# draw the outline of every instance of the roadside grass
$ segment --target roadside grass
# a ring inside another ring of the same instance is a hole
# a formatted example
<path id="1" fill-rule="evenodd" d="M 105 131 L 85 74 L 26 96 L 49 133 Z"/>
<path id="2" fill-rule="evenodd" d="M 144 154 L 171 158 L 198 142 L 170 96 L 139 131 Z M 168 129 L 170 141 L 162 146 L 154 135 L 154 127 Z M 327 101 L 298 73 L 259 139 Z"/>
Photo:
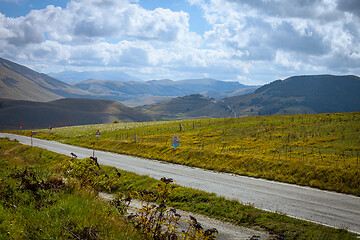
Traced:
<path id="1" fill-rule="evenodd" d="M 48 139 L 79 146 L 160 160 L 217 171 L 226 172 L 313 187 L 360 196 L 360 167 L 359 163 L 360 153 L 360 112 L 351 113 L 311 114 L 253 117 L 238 118 L 172 121 L 137 123 L 122 123 L 54 128 L 50 134 L 47 130 L 39 130 L 38 138 Z M 171 145 L 171 140 L 175 133 L 180 137 L 180 145 L 175 152 Z M 32 131 L 11 131 L 9 132 L 30 136 Z M 99 129 L 101 133 L 101 138 L 95 138 L 95 133 Z"/>
<path id="2" fill-rule="evenodd" d="M 266 231 L 273 234 L 274 239 L 356 239 L 355 234 L 350 233 L 344 229 L 336 229 L 289 217 L 284 214 L 269 212 L 257 209 L 250 205 L 242 204 L 234 200 L 229 200 L 223 197 L 220 197 L 213 193 L 208 193 L 204 191 L 182 187 L 176 184 L 176 178 L 172 192 L 168 199 L 168 205 L 175 208 L 204 215 L 224 221 L 229 222 L 235 225 Z M 129 172 L 121 171 L 122 175 L 120 181 L 114 181 L 111 189 L 115 192 L 122 190 L 134 198 L 141 198 L 140 192 L 145 190 L 150 191 L 154 191 L 161 182 L 146 176 L 142 176 Z M 110 171 L 109 175 L 115 171 L 110 167 L 102 166 L 102 169 Z"/>
<path id="3" fill-rule="evenodd" d="M 56 154 L 36 148 L 27 147 L 5 139 L 0 139 L 0 239 L 129 239 L 142 239 L 142 235 L 125 221 L 124 217 L 120 216 L 115 209 L 96 197 L 96 192 L 90 189 L 79 188 L 73 183 L 65 181 L 61 174 L 61 164 L 68 161 L 68 157 Z"/>
<path id="4" fill-rule="evenodd" d="M 157 191 L 159 185 L 165 185 L 162 181 L 120 170 L 107 166 L 97 166 L 91 159 L 71 159 L 65 156 L 40 149 L 22 145 L 5 139 L 0 139 L 0 162 L 1 189 L 0 212 L 0 239 L 30 239 L 71 238 L 71 232 L 77 235 L 86 234 L 98 235 L 102 239 L 141 239 L 137 232 L 128 226 L 113 209 L 96 197 L 98 191 L 106 192 L 125 197 L 144 199 L 143 191 Z M 198 190 L 181 187 L 175 184 L 171 184 L 171 192 L 165 204 L 176 208 L 206 215 L 238 225 L 267 231 L 273 234 L 274 239 L 356 239 L 356 235 L 348 232 L 344 229 L 335 229 L 288 217 L 283 214 L 268 212 L 256 209 L 254 207 Z M 63 182 L 63 179 L 72 179 L 64 188 L 59 190 L 52 189 L 32 191 L 30 187 L 35 181 L 29 174 L 27 185 L 15 177 L 24 173 L 25 169 L 34 174 L 36 181 L 44 180 L 49 183 L 51 178 Z"/>

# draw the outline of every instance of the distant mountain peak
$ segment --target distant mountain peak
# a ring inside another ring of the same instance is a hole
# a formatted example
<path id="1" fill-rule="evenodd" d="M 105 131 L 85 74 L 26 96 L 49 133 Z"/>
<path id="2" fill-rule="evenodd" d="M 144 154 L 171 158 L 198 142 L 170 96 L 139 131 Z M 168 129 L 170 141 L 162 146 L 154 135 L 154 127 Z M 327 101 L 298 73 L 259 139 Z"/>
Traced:
<path id="1" fill-rule="evenodd" d="M 133 77 L 119 70 L 110 70 L 88 71 L 74 71 L 69 70 L 65 71 L 56 73 L 49 73 L 48 75 L 52 77 L 68 83 L 79 82 L 86 80 L 92 79 L 101 80 L 124 81 L 137 81 L 141 82 L 144 81 L 138 78 L 134 77 Z"/>

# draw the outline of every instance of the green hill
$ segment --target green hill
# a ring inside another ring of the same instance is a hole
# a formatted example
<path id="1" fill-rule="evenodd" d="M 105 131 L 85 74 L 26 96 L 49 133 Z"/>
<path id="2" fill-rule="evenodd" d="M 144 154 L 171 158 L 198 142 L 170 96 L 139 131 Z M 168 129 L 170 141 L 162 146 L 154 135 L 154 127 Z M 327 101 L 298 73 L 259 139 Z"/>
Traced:
<path id="1" fill-rule="evenodd" d="M 360 78 L 355 76 L 312 75 L 314 76 L 297 76 L 288 78 L 282 81 L 278 80 L 259 88 L 254 92 L 246 95 L 233 97 L 222 100 L 223 103 L 230 106 L 239 115 L 260 115 L 283 114 L 312 113 L 352 112 L 360 110 Z"/>
<path id="2" fill-rule="evenodd" d="M 120 103 L 106 100 L 80 99 L 62 99 L 49 102 L 36 102 L 20 100 L 0 100 L 0 129 L 18 129 L 21 122 L 23 125 L 24 129 L 46 128 L 50 125 L 57 127 L 73 125 L 95 124 L 102 123 L 109 123 L 114 121 L 125 122 L 149 121 L 153 120 L 146 115 L 132 108 L 130 108 Z"/>
<path id="3" fill-rule="evenodd" d="M 205 97 L 199 94 L 190 95 L 171 99 L 162 103 L 154 104 L 136 108 L 141 110 L 159 120 L 201 118 L 211 117 L 214 118 L 220 117 L 251 116 L 281 114 L 320 113 L 349 112 L 360 111 L 360 78 L 356 76 L 313 75 L 315 76 L 297 76 L 288 78 L 284 80 L 278 80 L 263 86 L 251 93 L 243 95 L 226 98 L 217 101 L 211 98 Z"/>
<path id="4" fill-rule="evenodd" d="M 200 94 L 186 95 L 188 96 L 174 98 L 164 102 L 156 104 L 142 106 L 135 108 L 151 116 L 157 120 L 167 120 L 199 118 L 219 117 L 222 116 L 228 117 L 229 115 L 228 108 L 224 104 L 220 104 L 216 102 L 213 98 L 206 97 Z"/>

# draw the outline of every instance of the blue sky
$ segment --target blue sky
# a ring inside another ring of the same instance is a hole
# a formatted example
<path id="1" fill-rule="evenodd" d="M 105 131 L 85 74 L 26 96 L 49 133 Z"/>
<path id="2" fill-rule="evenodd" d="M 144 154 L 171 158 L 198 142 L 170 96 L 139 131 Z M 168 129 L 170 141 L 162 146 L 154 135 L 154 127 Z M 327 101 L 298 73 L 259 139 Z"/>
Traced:
<path id="1" fill-rule="evenodd" d="M 295 75 L 318 74 L 331 74 L 342 75 L 349 74 L 360 75 L 360 1 L 356 0 L 195 0 L 68 0 L 0 0 L 0 56 L 27 66 L 37 71 L 47 73 L 69 70 L 80 71 L 93 70 L 120 70 L 130 75 L 144 80 L 169 78 L 174 80 L 209 77 L 222 80 L 237 81 L 246 84 L 262 84 Z"/>

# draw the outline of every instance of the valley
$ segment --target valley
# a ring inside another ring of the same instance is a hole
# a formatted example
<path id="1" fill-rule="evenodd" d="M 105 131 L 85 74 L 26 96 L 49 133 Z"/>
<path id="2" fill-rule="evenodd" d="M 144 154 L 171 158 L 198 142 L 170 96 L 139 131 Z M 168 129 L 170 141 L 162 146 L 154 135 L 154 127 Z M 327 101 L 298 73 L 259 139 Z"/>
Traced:
<path id="1" fill-rule="evenodd" d="M 227 209 L 226 214 L 203 204 L 211 202 L 213 195 L 200 196 L 195 205 L 192 199 L 187 205 L 174 201 L 175 206 L 235 223 L 241 226 L 261 227 L 278 236 L 286 235 L 291 239 L 296 239 L 300 236 L 313 236 L 314 232 L 321 237 L 344 235 L 343 226 L 353 232 L 360 232 L 359 227 L 356 223 L 358 199 L 360 195 L 359 168 L 360 95 L 360 78 L 356 76 L 337 76 L 329 75 L 297 76 L 275 81 L 263 86 L 246 86 L 239 83 L 205 79 L 142 81 L 129 81 L 89 80 L 68 84 L 1 58 L 0 82 L 4 98 L 0 100 L 0 120 L 1 136 L 20 139 L 20 143 L 29 144 L 29 137 L 33 136 L 34 145 L 67 155 L 74 151 L 84 162 L 92 153 L 98 157 L 101 164 L 115 166 L 121 169 L 157 178 L 170 174 L 181 186 L 195 188 L 188 191 L 204 191 L 218 194 L 216 200 L 227 206 L 236 205 L 240 210 Z M 311 223 L 282 216 L 279 212 L 294 217 L 341 229 L 336 230 Z M 175 133 L 181 140 L 175 150 L 171 145 Z M 246 213 L 248 205 L 270 211 L 258 213 L 255 207 Z M 144 187 L 143 182 L 138 184 L 138 190 Z M 98 130 L 102 137 L 94 137 Z M 25 136 L 7 135 L 7 133 Z"/>
<path id="2" fill-rule="evenodd" d="M 57 127 L 102 123 L 138 121 L 151 121 L 216 118 L 228 118 L 244 116 L 282 115 L 310 113 L 323 113 L 356 112 L 360 111 L 360 78 L 352 75 L 337 76 L 331 75 L 309 75 L 289 77 L 283 80 L 277 80 L 263 86 L 247 86 L 238 82 L 222 81 L 207 78 L 201 79 L 191 79 L 175 81 L 170 80 L 130 81 L 118 81 L 89 79 L 69 84 L 10 61 L 0 58 L 0 93 L 2 97 L 0 105 L 0 129 L 18 129 L 21 122 L 24 129 L 37 128 L 43 128 L 50 125 Z M 74 111 L 73 106 L 82 106 Z M 124 78 L 129 80 L 129 75 Z"/>

